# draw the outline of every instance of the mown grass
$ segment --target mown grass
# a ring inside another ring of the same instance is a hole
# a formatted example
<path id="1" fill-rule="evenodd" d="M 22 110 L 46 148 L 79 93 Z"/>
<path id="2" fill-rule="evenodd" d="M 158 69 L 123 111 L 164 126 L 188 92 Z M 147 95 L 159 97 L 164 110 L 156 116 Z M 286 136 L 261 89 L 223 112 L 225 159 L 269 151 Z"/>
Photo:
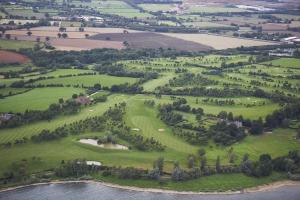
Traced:
<path id="1" fill-rule="evenodd" d="M 85 91 L 83 89 L 79 88 L 36 88 L 24 93 L 4 98 L 5 99 L 0 99 L 0 112 L 23 112 L 27 110 L 44 110 L 48 108 L 50 104 L 54 103 L 58 103 L 58 98 L 68 99 L 72 98 L 72 94 L 77 94 L 82 93 Z"/>

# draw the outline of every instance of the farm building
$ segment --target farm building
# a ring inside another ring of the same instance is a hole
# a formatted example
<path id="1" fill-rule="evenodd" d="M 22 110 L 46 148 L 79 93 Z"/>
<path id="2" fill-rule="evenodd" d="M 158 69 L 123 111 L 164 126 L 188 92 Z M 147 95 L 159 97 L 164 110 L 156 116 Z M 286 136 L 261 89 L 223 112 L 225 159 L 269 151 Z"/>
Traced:
<path id="1" fill-rule="evenodd" d="M 279 48 L 275 50 L 271 50 L 269 53 L 269 56 L 273 56 L 286 57 L 292 57 L 294 55 L 295 49 L 279 49 Z"/>
<path id="2" fill-rule="evenodd" d="M 293 44 L 299 42 L 299 38 L 294 36 L 293 37 L 283 38 L 281 41 L 284 43 L 289 44 Z"/>

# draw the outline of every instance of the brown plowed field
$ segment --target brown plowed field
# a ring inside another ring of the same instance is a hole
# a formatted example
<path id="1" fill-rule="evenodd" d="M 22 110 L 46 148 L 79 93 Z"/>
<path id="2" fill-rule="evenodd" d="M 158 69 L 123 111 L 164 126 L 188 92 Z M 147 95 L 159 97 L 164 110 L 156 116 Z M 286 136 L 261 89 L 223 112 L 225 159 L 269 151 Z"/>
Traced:
<path id="1" fill-rule="evenodd" d="M 0 63 L 3 64 L 21 63 L 25 63 L 30 61 L 31 60 L 27 57 L 21 54 L 20 54 L 13 52 L 8 51 L 0 50 Z"/>
<path id="2" fill-rule="evenodd" d="M 85 39 L 60 39 L 54 38 L 50 40 L 51 45 L 55 47 L 57 51 L 58 50 L 65 50 L 67 51 L 72 50 L 76 51 L 85 50 L 89 50 L 97 48 L 109 48 L 120 49 L 124 48 L 123 43 L 124 42 L 116 41 L 95 40 Z"/>
<path id="3" fill-rule="evenodd" d="M 155 33 L 147 32 L 139 32 L 135 33 L 128 33 L 130 34 L 119 33 L 99 34 L 92 36 L 88 38 L 97 41 L 115 41 L 122 42 L 122 44 L 125 40 L 129 45 L 130 48 L 170 48 L 179 50 L 198 51 L 205 51 L 212 50 L 213 48 L 209 46 L 203 45 L 198 43 L 177 38 Z"/>

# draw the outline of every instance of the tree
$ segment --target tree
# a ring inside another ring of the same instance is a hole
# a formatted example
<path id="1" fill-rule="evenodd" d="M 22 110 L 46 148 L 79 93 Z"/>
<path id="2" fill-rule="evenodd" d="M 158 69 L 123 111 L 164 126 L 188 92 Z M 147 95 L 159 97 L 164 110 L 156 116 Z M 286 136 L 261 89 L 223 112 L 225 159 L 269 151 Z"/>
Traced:
<path id="1" fill-rule="evenodd" d="M 182 181 L 184 178 L 184 173 L 182 169 L 180 167 L 178 161 L 174 162 L 174 168 L 172 174 L 172 180 L 177 181 Z"/>
<path id="2" fill-rule="evenodd" d="M 226 111 L 222 111 L 218 114 L 218 118 L 225 119 L 227 119 L 227 112 Z"/>
<path id="3" fill-rule="evenodd" d="M 101 90 L 101 84 L 97 83 L 95 85 L 94 83 L 94 88 L 97 90 Z"/>
<path id="4" fill-rule="evenodd" d="M 74 99 L 78 98 L 78 94 L 73 94 L 72 97 Z"/>
<path id="5" fill-rule="evenodd" d="M 11 34 L 5 34 L 5 37 L 8 41 L 11 37 Z"/>
<path id="6" fill-rule="evenodd" d="M 67 33 L 63 33 L 62 36 L 63 38 L 67 38 L 68 37 Z"/>
<path id="7" fill-rule="evenodd" d="M 126 41 L 124 41 L 123 44 L 126 48 L 127 47 L 129 46 L 129 43 Z"/>
<path id="8" fill-rule="evenodd" d="M 59 33 L 57 34 L 58 38 L 61 38 L 63 36 L 61 35 L 63 34 Z"/>
<path id="9" fill-rule="evenodd" d="M 200 159 L 200 167 L 202 171 L 205 169 L 207 162 L 206 156 L 202 156 Z"/>
<path id="10" fill-rule="evenodd" d="M 156 161 L 155 160 L 153 164 L 155 169 L 156 168 L 159 170 L 160 174 L 163 174 L 164 162 L 164 158 L 163 157 L 159 157 Z"/>
<path id="11" fill-rule="evenodd" d="M 231 112 L 229 112 L 227 118 L 229 121 L 233 121 L 234 117 L 233 119 L 233 113 Z"/>
<path id="12" fill-rule="evenodd" d="M 38 42 L 40 42 L 41 39 L 39 38 L 41 37 L 37 37 L 36 40 Z"/>
<path id="13" fill-rule="evenodd" d="M 221 167 L 220 160 L 220 156 L 218 156 L 216 162 L 216 164 L 215 168 L 216 166 L 216 170 L 219 174 L 221 171 Z"/>
<path id="14" fill-rule="evenodd" d="M 85 36 L 85 38 L 88 38 L 89 36 L 90 35 L 86 33 Z"/>
<path id="15" fill-rule="evenodd" d="M 254 120 L 251 124 L 251 128 L 250 128 L 249 132 L 254 135 L 258 135 L 263 133 L 263 122 L 261 116 L 258 120 Z"/>
<path id="16" fill-rule="evenodd" d="M 29 30 L 27 33 L 28 36 L 31 36 L 32 34 L 31 30 L 30 32 Z"/>
<path id="17" fill-rule="evenodd" d="M 64 102 L 63 98 L 60 98 L 59 100 L 59 104 L 63 104 Z"/>
<path id="18" fill-rule="evenodd" d="M 206 153 L 205 149 L 202 148 L 198 150 L 198 154 L 200 158 L 204 156 Z"/>
<path id="19" fill-rule="evenodd" d="M 188 158 L 188 168 L 193 168 L 195 165 L 195 157 L 192 155 L 191 154 Z"/>
<path id="20" fill-rule="evenodd" d="M 50 37 L 48 36 L 44 39 L 48 42 L 50 41 Z"/>
<path id="21" fill-rule="evenodd" d="M 272 170 L 272 160 L 270 155 L 268 154 L 262 154 L 259 159 L 257 172 L 258 174 L 256 175 L 263 176 L 269 176 L 271 174 Z"/>

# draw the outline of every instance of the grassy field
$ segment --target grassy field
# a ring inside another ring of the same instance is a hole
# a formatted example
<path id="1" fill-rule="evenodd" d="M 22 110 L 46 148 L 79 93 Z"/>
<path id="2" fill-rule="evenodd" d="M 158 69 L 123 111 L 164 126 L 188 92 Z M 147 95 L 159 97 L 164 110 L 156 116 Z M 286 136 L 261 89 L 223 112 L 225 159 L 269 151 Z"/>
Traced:
<path id="1" fill-rule="evenodd" d="M 138 6 L 142 7 L 144 10 L 153 12 L 164 11 L 170 11 L 175 8 L 175 6 L 171 4 L 138 4 Z"/>
<path id="2" fill-rule="evenodd" d="M 273 60 L 265 63 L 267 64 L 271 64 L 275 66 L 279 66 L 289 68 L 287 67 L 298 68 L 300 69 L 300 59 L 292 58 L 281 58 L 279 59 Z"/>
<path id="3" fill-rule="evenodd" d="M 107 86 L 109 87 L 115 84 L 132 83 L 136 82 L 137 80 L 136 78 L 120 77 L 111 76 L 105 75 L 85 75 L 83 76 L 77 76 L 61 78 L 57 78 L 45 80 L 38 81 L 34 83 L 35 85 L 40 84 L 44 85 L 51 84 L 62 84 L 66 86 L 67 85 L 77 85 L 92 86 L 97 83 L 99 83 L 103 86 Z"/>
<path id="4" fill-rule="evenodd" d="M 192 13 L 223 13 L 223 12 L 227 13 L 241 12 L 245 12 L 245 10 L 243 9 L 237 8 L 225 7 L 209 6 L 192 6 L 185 12 Z"/>
<path id="5" fill-rule="evenodd" d="M 35 44 L 37 44 L 36 42 L 28 41 L 22 41 L 10 40 L 6 40 L 0 39 L 0 49 L 15 50 L 19 50 L 21 48 L 33 48 Z"/>
<path id="6" fill-rule="evenodd" d="M 49 105 L 53 103 L 57 103 L 59 98 L 62 98 L 67 99 L 71 98 L 74 93 L 78 94 L 85 91 L 83 89 L 75 88 L 37 88 L 25 93 L 13 96 L 8 97 L 4 99 L 0 99 L 0 112 L 23 112 L 28 109 L 31 110 L 43 110 L 47 109 Z"/>

